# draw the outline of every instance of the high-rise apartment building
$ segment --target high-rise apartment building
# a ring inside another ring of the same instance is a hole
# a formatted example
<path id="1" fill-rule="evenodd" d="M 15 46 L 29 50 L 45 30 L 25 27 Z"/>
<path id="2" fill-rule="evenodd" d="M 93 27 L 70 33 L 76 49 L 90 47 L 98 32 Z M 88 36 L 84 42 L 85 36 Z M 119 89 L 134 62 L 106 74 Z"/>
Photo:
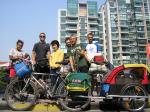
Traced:
<path id="1" fill-rule="evenodd" d="M 102 22 L 101 20 L 101 26 L 98 22 L 100 21 L 99 18 L 103 14 L 98 13 L 97 2 L 92 0 L 90 1 L 85 2 L 81 2 L 77 0 L 67 0 L 67 9 L 61 9 L 59 10 L 58 23 L 58 40 L 59 40 L 61 44 L 61 48 L 65 50 L 65 44 L 64 42 L 66 37 L 68 37 L 72 34 L 76 34 L 80 43 L 82 43 L 86 42 L 86 37 L 87 33 L 92 32 L 93 32 L 95 41 L 100 41 L 100 40 L 99 36 L 102 34 L 99 34 L 99 28 L 103 29 L 101 28 Z"/>
<path id="2" fill-rule="evenodd" d="M 107 0 L 106 4 L 101 7 L 101 12 L 105 14 L 105 22 L 104 28 L 106 29 L 104 33 L 106 41 L 107 49 L 107 58 L 116 66 L 127 63 L 146 63 L 146 45 L 148 41 L 149 39 L 150 41 L 150 18 L 149 13 L 150 15 L 148 0 Z"/>

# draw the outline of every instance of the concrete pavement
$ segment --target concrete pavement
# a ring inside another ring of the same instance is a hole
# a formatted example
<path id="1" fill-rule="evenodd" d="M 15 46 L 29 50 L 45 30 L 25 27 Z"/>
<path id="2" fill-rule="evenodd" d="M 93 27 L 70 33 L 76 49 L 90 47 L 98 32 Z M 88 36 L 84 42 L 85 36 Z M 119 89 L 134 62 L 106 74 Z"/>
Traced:
<path id="1" fill-rule="evenodd" d="M 94 102 L 91 102 L 91 108 L 90 110 L 86 110 L 86 112 L 126 112 L 122 107 L 115 104 L 107 104 L 103 102 L 102 101 L 99 105 L 99 100 L 95 100 Z M 60 107 L 54 104 L 52 105 L 53 104 L 48 104 L 40 103 L 42 104 L 38 104 L 33 107 L 32 111 L 25 111 L 24 112 L 31 112 L 33 111 L 38 112 L 60 112 L 61 110 L 58 108 Z M 5 101 L 2 101 L 3 94 L 0 94 L 0 112 L 14 112 L 16 111 L 12 111 L 7 105 Z M 143 112 L 150 112 L 150 108 L 146 108 Z M 65 112 L 65 111 L 61 111 L 63 112 Z M 20 111 L 22 112 L 24 111 Z"/>

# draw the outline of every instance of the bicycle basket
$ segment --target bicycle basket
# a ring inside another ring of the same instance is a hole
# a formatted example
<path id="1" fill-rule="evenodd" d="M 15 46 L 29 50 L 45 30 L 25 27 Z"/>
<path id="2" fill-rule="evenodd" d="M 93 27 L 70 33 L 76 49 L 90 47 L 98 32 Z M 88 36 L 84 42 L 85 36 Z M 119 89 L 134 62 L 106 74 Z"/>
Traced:
<path id="1" fill-rule="evenodd" d="M 21 78 L 22 78 L 27 74 L 31 74 L 31 70 L 28 65 L 27 65 L 23 62 L 19 62 L 21 63 L 16 63 L 14 67 L 17 75 L 18 76 Z"/>
<path id="2" fill-rule="evenodd" d="M 67 75 L 66 80 L 67 84 L 66 89 L 69 91 L 79 91 L 84 92 L 88 90 L 91 86 L 91 76 L 86 73 L 69 73 L 71 74 Z"/>

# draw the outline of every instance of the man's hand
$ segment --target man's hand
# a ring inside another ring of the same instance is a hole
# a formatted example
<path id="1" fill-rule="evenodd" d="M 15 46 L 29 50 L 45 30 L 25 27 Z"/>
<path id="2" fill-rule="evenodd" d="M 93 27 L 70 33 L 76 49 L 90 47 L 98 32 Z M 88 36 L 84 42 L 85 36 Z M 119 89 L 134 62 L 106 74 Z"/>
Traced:
<path id="1" fill-rule="evenodd" d="M 35 65 L 36 63 L 36 62 L 32 60 L 32 65 Z"/>
<path id="2" fill-rule="evenodd" d="M 80 54 L 79 52 L 80 56 L 85 56 L 85 51 L 81 50 L 83 51 L 80 51 Z"/>
<path id="3" fill-rule="evenodd" d="M 20 60 L 18 59 L 23 59 L 23 56 L 13 56 L 13 59 Z"/>

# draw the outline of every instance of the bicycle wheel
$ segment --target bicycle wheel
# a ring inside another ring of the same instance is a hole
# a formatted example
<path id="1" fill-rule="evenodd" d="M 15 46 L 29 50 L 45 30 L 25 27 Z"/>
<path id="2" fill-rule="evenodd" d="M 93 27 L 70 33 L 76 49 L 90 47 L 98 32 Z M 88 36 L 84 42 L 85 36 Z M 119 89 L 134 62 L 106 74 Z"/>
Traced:
<path id="1" fill-rule="evenodd" d="M 123 106 L 126 110 L 134 112 L 137 111 L 143 110 L 146 104 L 146 99 L 141 97 L 139 98 L 123 98 L 122 101 Z M 137 84 L 131 84 L 127 85 L 124 87 L 123 88 L 121 91 L 121 95 L 130 96 L 147 96 L 147 94 L 145 90 L 141 85 Z"/>
<path id="2" fill-rule="evenodd" d="M 71 92 L 67 91 L 64 84 L 62 85 L 61 83 L 58 89 L 58 94 L 60 95 L 59 102 L 61 106 L 65 109 L 69 111 L 75 112 L 83 110 L 88 106 L 89 106 L 91 100 L 89 99 L 91 98 L 87 98 L 79 97 L 79 95 L 87 96 L 91 96 L 91 89 L 90 89 L 86 92 Z"/>
<path id="3" fill-rule="evenodd" d="M 13 80 L 7 87 L 5 91 L 5 98 L 8 105 L 11 109 L 16 110 L 22 111 L 30 109 L 35 103 L 36 99 L 37 94 L 36 96 L 37 91 L 35 86 L 34 85 L 31 81 L 27 84 L 25 83 L 23 79 L 19 79 L 17 78 Z M 24 92 L 23 90 L 24 87 Z"/>

